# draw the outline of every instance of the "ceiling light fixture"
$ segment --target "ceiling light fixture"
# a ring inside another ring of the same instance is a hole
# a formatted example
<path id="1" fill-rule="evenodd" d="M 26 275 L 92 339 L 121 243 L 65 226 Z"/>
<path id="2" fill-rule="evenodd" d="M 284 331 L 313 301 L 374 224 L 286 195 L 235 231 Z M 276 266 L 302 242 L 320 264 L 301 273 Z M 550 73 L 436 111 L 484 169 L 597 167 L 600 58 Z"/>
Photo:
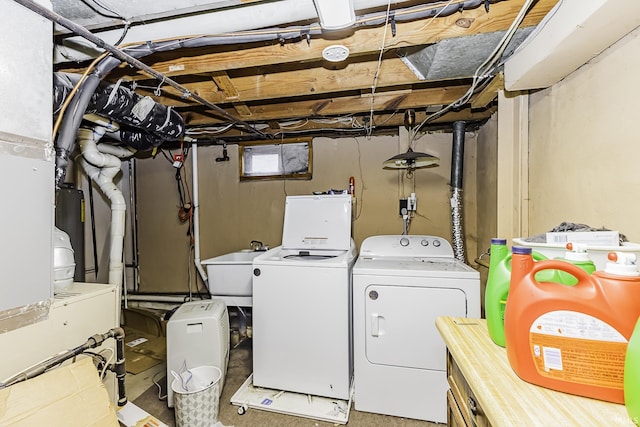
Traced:
<path id="1" fill-rule="evenodd" d="M 348 28 L 355 24 L 355 12 L 353 4 L 353 0 L 313 0 L 320 20 L 320 24 L 323 30 L 338 30 Z"/>
<path id="2" fill-rule="evenodd" d="M 349 56 L 350 52 L 346 46 L 342 45 L 331 45 L 322 50 L 322 57 L 326 60 L 332 62 L 340 62 L 345 60 Z"/>
<path id="3" fill-rule="evenodd" d="M 383 162 L 383 169 L 401 169 L 414 170 L 414 169 L 432 166 L 438 166 L 440 159 L 437 157 L 426 153 L 416 152 L 414 152 L 410 147 L 407 152 L 396 155 Z"/>

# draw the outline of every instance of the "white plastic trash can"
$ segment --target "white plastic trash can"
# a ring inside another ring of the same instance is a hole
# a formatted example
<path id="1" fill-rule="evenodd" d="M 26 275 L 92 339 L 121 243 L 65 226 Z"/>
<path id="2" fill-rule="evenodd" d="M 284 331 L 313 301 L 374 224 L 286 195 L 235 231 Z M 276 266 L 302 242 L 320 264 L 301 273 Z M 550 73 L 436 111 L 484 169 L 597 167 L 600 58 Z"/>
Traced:
<path id="1" fill-rule="evenodd" d="M 174 393 L 175 418 L 177 427 L 210 427 L 217 423 L 219 411 L 220 381 L 222 373 L 218 367 L 212 366 L 200 366 L 185 371 L 180 374 L 180 379 L 177 378 L 172 381 L 171 386 Z"/>

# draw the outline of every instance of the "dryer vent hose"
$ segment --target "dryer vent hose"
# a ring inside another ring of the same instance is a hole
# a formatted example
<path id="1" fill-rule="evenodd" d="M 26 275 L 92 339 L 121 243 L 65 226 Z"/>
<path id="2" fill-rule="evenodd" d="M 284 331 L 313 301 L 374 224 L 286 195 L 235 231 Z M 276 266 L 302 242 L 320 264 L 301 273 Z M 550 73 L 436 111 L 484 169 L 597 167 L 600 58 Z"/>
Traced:
<path id="1" fill-rule="evenodd" d="M 451 198 L 450 200 L 451 204 L 452 232 L 452 245 L 455 258 L 460 261 L 466 263 L 463 216 L 462 201 L 462 189 L 458 188 L 452 187 Z"/>
<path id="2" fill-rule="evenodd" d="M 450 203 L 451 207 L 452 243 L 455 258 L 460 261 L 466 263 L 463 218 L 463 199 L 462 195 L 463 167 L 465 132 L 466 125 L 464 121 L 457 121 L 453 123 L 453 141 L 452 152 L 451 175 L 451 196 Z"/>

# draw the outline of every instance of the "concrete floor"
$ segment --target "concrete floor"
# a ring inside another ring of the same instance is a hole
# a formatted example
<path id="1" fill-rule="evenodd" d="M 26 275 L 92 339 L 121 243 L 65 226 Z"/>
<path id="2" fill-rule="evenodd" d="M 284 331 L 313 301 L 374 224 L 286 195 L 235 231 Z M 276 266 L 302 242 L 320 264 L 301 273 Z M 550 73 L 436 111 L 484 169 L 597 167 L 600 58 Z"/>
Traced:
<path id="1" fill-rule="evenodd" d="M 229 363 L 224 387 L 220 399 L 219 421 L 225 426 L 247 427 L 262 426 L 295 427 L 299 426 L 320 427 L 337 425 L 332 423 L 249 408 L 245 414 L 239 415 L 237 406 L 231 404 L 230 399 L 252 372 L 252 362 L 251 339 L 242 342 L 231 350 Z M 167 407 L 165 398 L 160 400 L 159 396 L 166 396 L 166 367 L 163 363 L 135 375 L 127 374 L 126 380 L 127 394 L 128 399 L 170 427 L 175 427 L 174 410 Z M 355 411 L 352 407 L 347 426 L 385 427 L 392 426 L 415 427 L 433 427 L 442 425 L 421 421 Z M 154 384 L 154 380 L 162 386 L 161 392 Z"/>

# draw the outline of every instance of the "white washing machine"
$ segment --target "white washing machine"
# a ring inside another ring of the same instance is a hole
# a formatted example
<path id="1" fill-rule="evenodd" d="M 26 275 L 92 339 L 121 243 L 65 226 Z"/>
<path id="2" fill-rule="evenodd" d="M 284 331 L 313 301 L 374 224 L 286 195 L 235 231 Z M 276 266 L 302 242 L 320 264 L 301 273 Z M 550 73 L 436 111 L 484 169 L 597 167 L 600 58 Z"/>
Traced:
<path id="1" fill-rule="evenodd" d="M 253 262 L 253 382 L 254 386 L 347 400 L 350 395 L 352 372 L 351 274 L 357 251 L 351 236 L 351 195 L 315 195 L 311 196 L 289 196 L 286 200 L 282 245 L 257 256 Z"/>
<path id="2" fill-rule="evenodd" d="M 443 238 L 431 236 L 389 235 L 368 237 L 361 245 L 360 256 L 353 269 L 354 333 L 354 398 L 356 410 L 443 423 L 447 422 L 446 393 L 449 387 L 446 376 L 446 347 L 435 326 L 437 316 L 480 317 L 480 284 L 478 272 L 455 258 L 450 244 Z"/>

